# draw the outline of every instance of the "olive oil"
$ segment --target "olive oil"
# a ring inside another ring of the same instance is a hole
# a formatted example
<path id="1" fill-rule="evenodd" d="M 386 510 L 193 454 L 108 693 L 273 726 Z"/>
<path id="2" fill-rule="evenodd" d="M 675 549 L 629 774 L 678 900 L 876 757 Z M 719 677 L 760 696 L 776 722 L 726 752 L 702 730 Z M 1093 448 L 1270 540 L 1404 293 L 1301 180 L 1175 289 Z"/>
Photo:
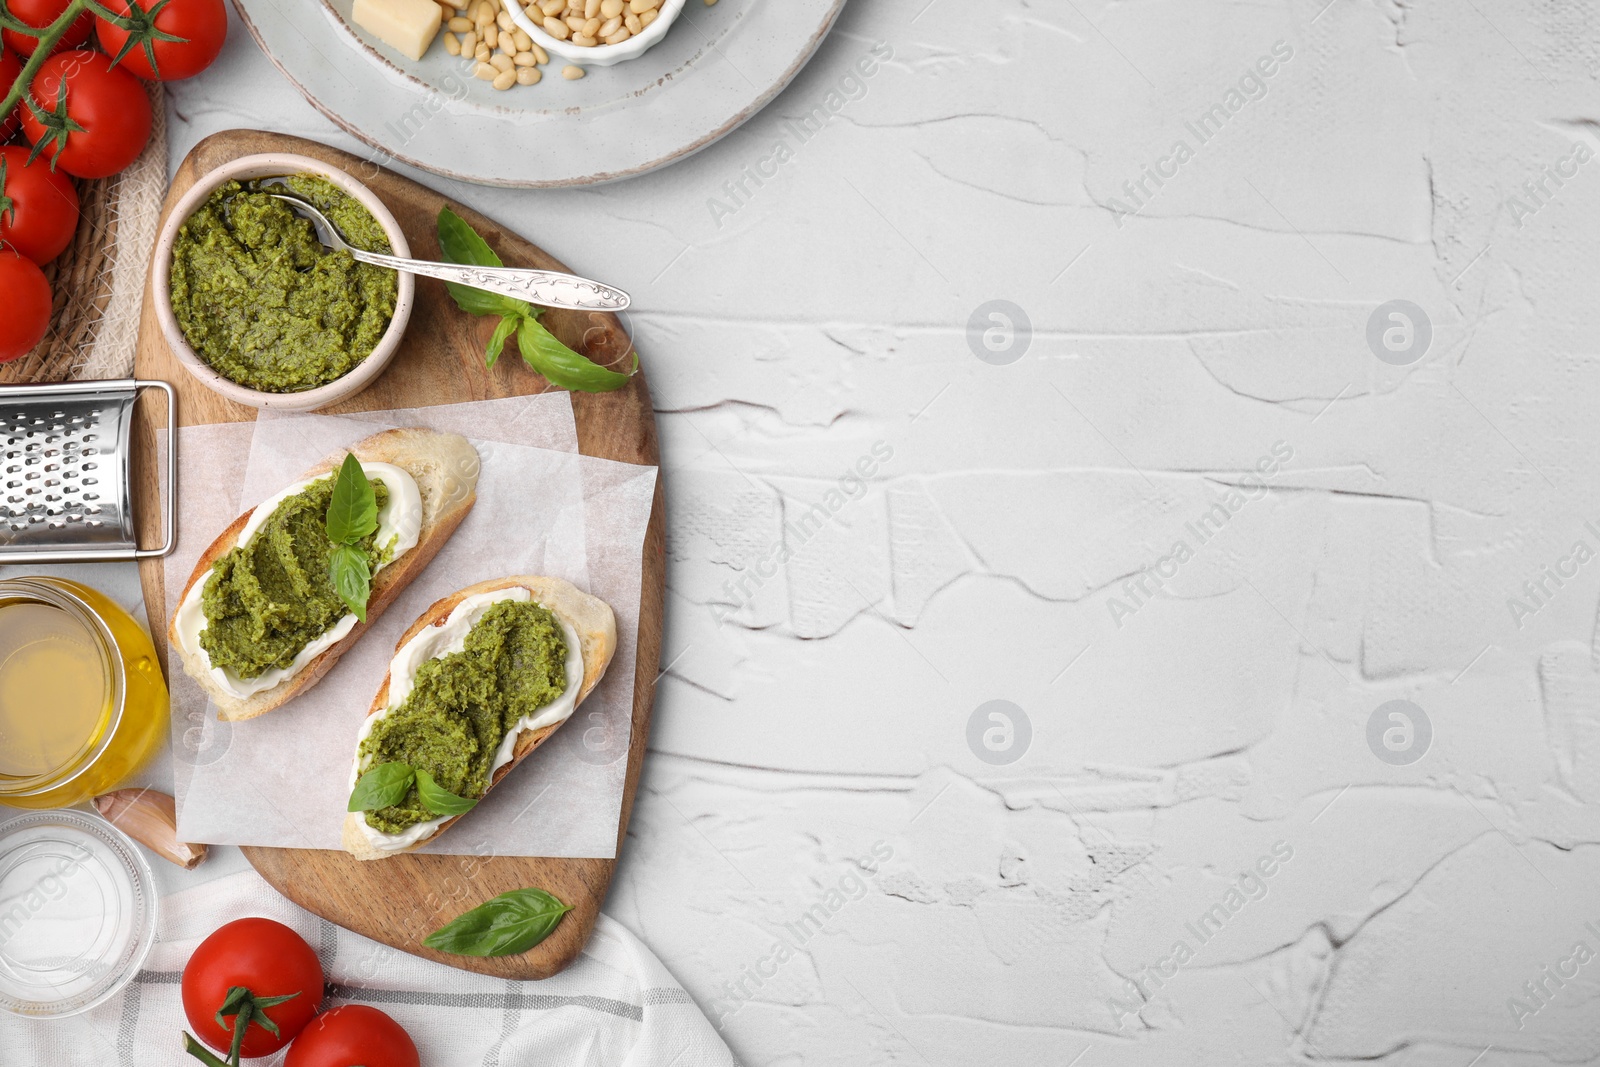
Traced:
<path id="1" fill-rule="evenodd" d="M 124 609 L 94 589 L 69 580 L 41 577 L 0 580 L 0 803 L 33 808 L 73 806 L 115 788 L 147 761 L 166 733 L 169 719 L 168 693 L 149 636 Z"/>
<path id="2" fill-rule="evenodd" d="M 107 665 L 92 632 L 67 611 L 46 603 L 15 601 L 0 606 L 0 775 L 23 778 L 47 775 L 71 764 L 99 739 L 111 715 L 111 688 Z"/>

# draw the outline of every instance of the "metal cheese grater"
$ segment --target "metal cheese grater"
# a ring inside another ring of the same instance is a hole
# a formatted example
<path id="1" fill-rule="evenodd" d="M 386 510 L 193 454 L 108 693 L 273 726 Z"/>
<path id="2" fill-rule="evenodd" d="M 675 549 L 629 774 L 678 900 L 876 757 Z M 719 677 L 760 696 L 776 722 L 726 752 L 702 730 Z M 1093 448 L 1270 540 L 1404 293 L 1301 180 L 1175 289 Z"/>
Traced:
<path id="1" fill-rule="evenodd" d="M 0 387 L 0 563 L 47 563 L 134 560 L 168 555 L 176 538 L 176 404 L 172 387 L 161 381 L 126 379 Z M 130 437 L 135 400 L 143 389 L 159 389 L 167 395 L 167 486 L 161 547 L 144 549 L 137 546 L 132 501 Z"/>

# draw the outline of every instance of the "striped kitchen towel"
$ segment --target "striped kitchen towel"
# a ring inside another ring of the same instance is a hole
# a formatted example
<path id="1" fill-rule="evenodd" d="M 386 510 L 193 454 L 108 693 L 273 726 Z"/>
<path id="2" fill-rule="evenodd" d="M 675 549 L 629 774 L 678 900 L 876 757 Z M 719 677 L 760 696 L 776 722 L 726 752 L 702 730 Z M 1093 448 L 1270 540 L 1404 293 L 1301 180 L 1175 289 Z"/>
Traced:
<path id="1" fill-rule="evenodd" d="M 202 939 L 226 921 L 251 915 L 272 918 L 298 930 L 317 951 L 329 983 L 327 1006 L 356 1002 L 380 1007 L 404 1026 L 417 1043 L 423 1067 L 690 1067 L 734 1064 L 733 1056 L 696 1004 L 648 948 L 623 926 L 602 914 L 585 952 L 561 974 L 541 982 L 512 981 L 469 973 L 398 952 L 311 915 L 280 896 L 251 870 L 163 896 L 156 944 L 137 979 L 105 1004 L 79 1016 L 46 1021 L 28 1020 L 0 1013 L 0 1065 L 22 1067 L 144 1067 L 198 1063 L 181 1051 L 180 1033 L 186 1026 L 178 989 L 183 966 Z M 254 1067 L 277 1067 L 281 1054 L 248 1062 Z"/>

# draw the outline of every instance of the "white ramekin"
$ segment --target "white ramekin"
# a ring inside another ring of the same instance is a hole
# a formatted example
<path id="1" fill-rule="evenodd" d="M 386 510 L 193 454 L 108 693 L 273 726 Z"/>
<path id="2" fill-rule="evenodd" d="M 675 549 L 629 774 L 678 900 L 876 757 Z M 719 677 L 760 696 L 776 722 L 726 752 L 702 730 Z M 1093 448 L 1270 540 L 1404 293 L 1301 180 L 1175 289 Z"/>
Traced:
<path id="1" fill-rule="evenodd" d="M 294 392 L 269 392 L 252 389 L 228 379 L 203 360 L 188 343 L 171 306 L 170 275 L 175 241 L 180 227 L 224 182 L 302 173 L 322 177 L 359 202 L 381 224 L 395 256 L 410 258 L 410 248 L 399 223 L 374 192 L 346 172 L 311 157 L 286 153 L 266 153 L 237 158 L 205 174 L 174 206 L 157 239 L 150 274 L 151 295 L 158 320 L 170 349 L 194 378 L 223 397 L 251 407 L 300 412 L 321 409 L 356 395 L 373 383 L 393 357 L 405 331 L 414 302 L 415 276 L 399 271 L 396 307 L 388 327 L 371 353 L 346 374 L 326 385 Z"/>
<path id="2" fill-rule="evenodd" d="M 526 15 L 521 0 L 506 0 L 504 7 L 513 22 L 549 53 L 560 56 L 575 65 L 587 67 L 610 66 L 639 56 L 663 38 L 684 7 L 686 0 L 662 0 L 657 18 L 640 33 L 616 45 L 598 45 L 589 49 L 552 37 L 540 24 Z"/>

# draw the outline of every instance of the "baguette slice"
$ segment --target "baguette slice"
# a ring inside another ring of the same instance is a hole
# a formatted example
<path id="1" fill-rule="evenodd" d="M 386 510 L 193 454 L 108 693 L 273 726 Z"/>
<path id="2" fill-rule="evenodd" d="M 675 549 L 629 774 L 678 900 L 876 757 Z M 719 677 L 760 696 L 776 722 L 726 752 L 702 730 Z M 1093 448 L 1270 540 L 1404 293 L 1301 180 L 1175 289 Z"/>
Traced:
<path id="1" fill-rule="evenodd" d="M 578 636 L 583 663 L 583 677 L 573 710 L 587 698 L 604 675 L 618 644 L 615 617 L 609 605 L 560 578 L 520 575 L 480 582 L 434 603 L 397 641 L 396 651 L 429 626 L 442 626 L 456 606 L 469 596 L 516 587 L 527 588 L 535 601 L 571 626 Z M 432 834 L 408 847 L 389 850 L 375 848 L 363 830 L 364 813 L 347 813 L 342 834 L 343 847 L 360 860 L 383 859 L 419 848 L 445 832 L 460 816 L 449 818 Z M 521 733 L 514 744 L 512 759 L 491 774 L 490 790 L 557 730 L 561 722 Z M 367 714 L 371 716 L 387 706 L 391 679 L 386 673 Z"/>
<path id="2" fill-rule="evenodd" d="M 466 437 L 418 428 L 386 429 L 329 455 L 299 478 L 308 480 L 335 471 L 348 451 L 362 461 L 388 463 L 406 470 L 416 481 L 421 498 L 422 518 L 417 544 L 373 576 L 365 623 L 358 622 L 348 635 L 274 687 L 239 699 L 216 684 L 199 649 L 187 649 L 176 635 L 177 612 L 167 627 L 170 646 L 179 652 L 185 671 L 205 689 L 218 708 L 221 721 L 241 721 L 269 712 L 314 685 L 367 630 L 406 586 L 422 572 L 473 507 L 481 459 Z M 195 584 L 206 580 L 215 561 L 232 549 L 254 509 L 238 516 L 201 556 L 177 603 L 181 605 Z"/>

